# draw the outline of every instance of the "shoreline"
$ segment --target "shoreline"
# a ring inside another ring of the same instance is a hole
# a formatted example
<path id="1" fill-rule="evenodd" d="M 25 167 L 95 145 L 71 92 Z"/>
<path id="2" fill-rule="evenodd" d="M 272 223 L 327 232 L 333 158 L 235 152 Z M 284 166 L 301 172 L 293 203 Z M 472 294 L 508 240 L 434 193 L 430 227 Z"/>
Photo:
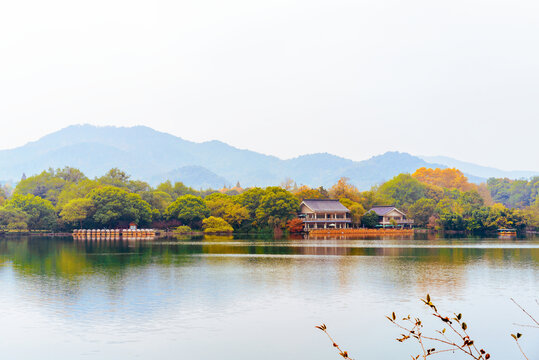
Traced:
<path id="1" fill-rule="evenodd" d="M 475 233 L 471 233 L 464 231 L 444 231 L 425 229 L 362 229 L 320 229 L 312 230 L 307 233 L 291 233 L 287 235 L 294 236 L 303 235 L 307 236 L 318 235 L 329 236 L 333 235 L 338 236 L 376 236 L 380 235 L 387 236 L 400 236 L 405 235 L 409 236 L 417 234 L 461 235 L 498 235 L 497 231 L 490 231 Z M 193 231 L 182 233 L 171 231 L 161 230 L 157 230 L 154 238 L 159 238 L 179 236 L 193 236 L 216 235 L 223 235 L 236 236 L 243 235 L 247 236 L 260 235 L 274 235 L 267 232 L 257 232 L 253 233 L 247 232 L 206 233 L 203 231 Z M 35 231 L 0 231 L 0 236 L 16 236 L 20 235 L 33 236 L 58 237 L 73 237 L 73 232 L 50 232 L 37 230 Z M 526 230 L 517 233 L 517 236 L 539 235 L 539 231 Z"/>
<path id="2" fill-rule="evenodd" d="M 371 236 L 382 235 L 392 235 L 396 236 L 405 235 L 414 235 L 414 229 L 366 229 L 362 228 L 356 229 L 351 229 L 317 229 L 309 231 L 308 234 L 309 236 L 326 235 L 340 235 L 338 236 L 346 235 L 350 236 L 361 235 L 367 235 Z"/>

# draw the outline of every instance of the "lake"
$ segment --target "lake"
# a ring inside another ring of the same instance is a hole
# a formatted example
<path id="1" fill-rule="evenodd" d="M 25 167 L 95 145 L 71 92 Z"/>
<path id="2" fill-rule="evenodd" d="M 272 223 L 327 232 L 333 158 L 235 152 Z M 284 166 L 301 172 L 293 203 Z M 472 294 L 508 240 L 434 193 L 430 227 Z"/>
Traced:
<path id="1" fill-rule="evenodd" d="M 490 352 L 493 359 L 520 359 L 519 353 L 509 333 L 518 331 L 524 334 L 521 342 L 530 359 L 539 359 L 539 330 L 516 325 L 531 322 L 511 301 L 511 296 L 539 319 L 539 238 L 511 239 L 481 238 L 429 238 L 417 234 L 415 239 L 288 239 L 220 237 L 165 239 L 153 241 L 75 241 L 71 238 L 29 237 L 0 237 L 0 358 L 5 359 L 299 359 L 327 360 L 340 358 L 325 335 L 313 326 L 325 323 L 337 342 L 356 359 L 407 359 L 420 352 L 415 343 L 399 343 L 394 340 L 401 332 L 384 317 L 394 311 L 400 316 L 417 315 L 424 319 L 426 331 L 440 328 L 419 300 L 429 293 L 441 312 L 461 312 L 476 343 Z M 459 354 L 448 353 L 435 359 L 464 359 Z"/>

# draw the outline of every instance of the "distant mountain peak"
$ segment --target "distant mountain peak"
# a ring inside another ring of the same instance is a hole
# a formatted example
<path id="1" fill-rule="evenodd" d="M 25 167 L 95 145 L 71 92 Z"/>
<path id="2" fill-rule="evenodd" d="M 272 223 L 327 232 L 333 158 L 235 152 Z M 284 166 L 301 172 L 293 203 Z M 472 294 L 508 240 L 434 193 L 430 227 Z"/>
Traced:
<path id="1" fill-rule="evenodd" d="M 456 168 L 465 173 L 471 174 L 476 177 L 485 178 L 496 177 L 501 178 L 505 177 L 515 179 L 524 178 L 528 178 L 539 175 L 539 171 L 521 170 L 523 171 L 508 171 L 485 166 L 483 166 L 445 156 L 418 156 L 428 162 L 437 162 L 448 167 Z"/>
<path id="2" fill-rule="evenodd" d="M 120 167 L 137 179 L 149 181 L 162 181 L 168 176 L 185 181 L 197 188 L 203 185 L 220 187 L 233 181 L 240 181 L 243 186 L 265 186 L 278 184 L 286 178 L 291 178 L 299 184 L 314 186 L 331 186 L 341 177 L 348 177 L 351 183 L 362 189 L 367 189 L 404 172 L 412 173 L 419 167 L 457 167 L 474 181 L 482 181 L 491 174 L 508 175 L 499 170 L 462 162 L 456 165 L 445 158 L 438 162 L 435 158 L 417 157 L 406 152 L 390 151 L 363 161 L 354 161 L 325 152 L 308 154 L 285 160 L 272 156 L 234 147 L 218 140 L 194 142 L 141 125 L 128 127 L 106 126 L 96 126 L 87 124 L 69 126 L 18 148 L 0 151 L 0 181 L 18 181 L 23 172 L 30 176 L 50 167 L 74 166 L 82 170 L 89 177 L 100 176 L 113 167 Z M 518 177 L 529 175 L 521 172 L 511 172 Z"/>
<path id="3" fill-rule="evenodd" d="M 354 161 L 352 160 L 346 159 L 333 154 L 331 154 L 327 152 L 323 152 L 319 153 L 315 153 L 300 155 L 289 159 L 287 160 L 306 159 L 312 158 L 323 159 L 321 158 L 328 159 L 337 159 L 341 160 Z"/>

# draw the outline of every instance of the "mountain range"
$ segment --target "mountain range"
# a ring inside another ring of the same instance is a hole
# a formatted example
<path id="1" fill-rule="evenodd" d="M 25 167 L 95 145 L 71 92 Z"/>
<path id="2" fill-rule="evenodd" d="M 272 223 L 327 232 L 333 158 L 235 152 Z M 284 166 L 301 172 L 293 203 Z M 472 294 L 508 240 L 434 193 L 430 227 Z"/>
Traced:
<path id="1" fill-rule="evenodd" d="M 232 185 L 239 181 L 242 186 L 265 186 L 278 184 L 287 178 L 294 179 L 298 185 L 303 184 L 311 186 L 330 186 L 343 176 L 349 178 L 351 183 L 363 190 L 387 180 L 400 173 L 406 172 L 410 173 L 421 167 L 458 167 L 474 182 L 483 182 L 489 177 L 521 178 L 539 175 L 537 171 L 505 171 L 464 162 L 446 157 L 416 156 L 399 152 L 388 152 L 363 161 L 355 161 L 326 153 L 309 154 L 286 160 L 252 151 L 239 149 L 219 141 L 193 142 L 143 126 L 127 127 L 98 127 L 90 125 L 73 125 L 45 136 L 38 140 L 17 148 L 0 151 L 0 182 L 17 182 L 23 173 L 27 176 L 38 173 L 50 167 L 57 168 L 68 166 L 79 168 L 89 177 L 100 176 L 113 167 L 121 168 L 137 179 L 145 180 L 154 185 L 165 180 L 180 181 L 196 188 L 219 188 Z"/>

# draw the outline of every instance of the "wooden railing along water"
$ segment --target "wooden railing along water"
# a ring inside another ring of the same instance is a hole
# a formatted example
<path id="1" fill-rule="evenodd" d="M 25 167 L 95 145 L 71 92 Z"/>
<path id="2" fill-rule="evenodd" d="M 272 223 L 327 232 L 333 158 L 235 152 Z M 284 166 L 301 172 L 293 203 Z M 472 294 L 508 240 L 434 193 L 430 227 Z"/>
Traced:
<path id="1" fill-rule="evenodd" d="M 74 239 L 78 240 L 97 239 L 108 239 L 112 240 L 119 239 L 142 239 L 149 240 L 154 239 L 157 235 L 156 229 L 78 229 L 73 231 L 73 235 Z"/>
<path id="2" fill-rule="evenodd" d="M 365 236 L 382 236 L 393 235 L 397 236 L 406 235 L 414 235 L 414 229 L 406 229 L 384 228 L 371 229 L 361 228 L 349 228 L 347 229 L 313 229 L 309 231 L 309 235 L 337 235 L 354 236 L 358 235 Z"/>

